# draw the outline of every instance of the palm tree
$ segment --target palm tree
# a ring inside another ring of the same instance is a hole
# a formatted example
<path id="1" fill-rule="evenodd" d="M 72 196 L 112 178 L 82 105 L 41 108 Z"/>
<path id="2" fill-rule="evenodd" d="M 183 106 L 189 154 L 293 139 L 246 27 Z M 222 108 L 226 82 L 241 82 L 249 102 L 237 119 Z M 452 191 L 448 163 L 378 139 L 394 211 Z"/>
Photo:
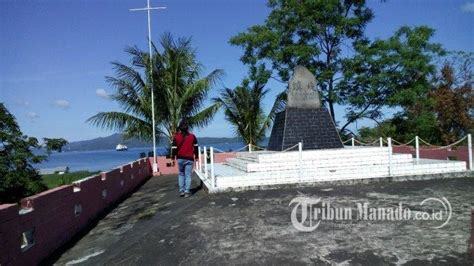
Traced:
<path id="1" fill-rule="evenodd" d="M 282 93 L 278 95 L 270 112 L 266 116 L 262 107 L 262 100 L 269 91 L 268 89 L 264 90 L 265 84 L 260 81 L 254 81 L 252 86 L 250 88 L 248 81 L 244 81 L 242 86 L 238 86 L 234 90 L 227 88 L 222 91 L 220 97 L 212 99 L 217 103 L 224 108 L 225 119 L 232 124 L 236 135 L 241 138 L 246 144 L 255 145 L 264 139 L 266 131 L 270 126 L 277 112 L 282 111 L 285 105 L 286 93 Z"/>
<path id="2" fill-rule="evenodd" d="M 106 77 L 107 82 L 117 91 L 110 97 L 119 104 L 123 111 L 101 112 L 89 118 L 88 122 L 98 127 L 122 131 L 126 139 L 134 137 L 147 141 L 152 141 L 152 136 L 151 88 L 154 92 L 156 132 L 157 136 L 166 136 L 170 144 L 180 120 L 184 118 L 188 119 L 190 128 L 197 127 L 203 127 L 209 123 L 220 106 L 216 102 L 202 109 L 202 107 L 210 90 L 223 75 L 223 70 L 215 70 L 206 76 L 201 78 L 202 65 L 196 61 L 195 51 L 191 46 L 191 38 L 179 38 L 176 42 L 170 34 L 166 33 L 160 39 L 160 44 L 164 48 L 161 54 L 153 44 L 154 54 L 150 65 L 149 54 L 135 47 L 130 47 L 125 50 L 131 57 L 131 65 L 127 65 L 117 62 L 112 62 L 116 74 L 115 77 Z M 153 76 L 150 78 L 150 70 L 153 66 Z"/>

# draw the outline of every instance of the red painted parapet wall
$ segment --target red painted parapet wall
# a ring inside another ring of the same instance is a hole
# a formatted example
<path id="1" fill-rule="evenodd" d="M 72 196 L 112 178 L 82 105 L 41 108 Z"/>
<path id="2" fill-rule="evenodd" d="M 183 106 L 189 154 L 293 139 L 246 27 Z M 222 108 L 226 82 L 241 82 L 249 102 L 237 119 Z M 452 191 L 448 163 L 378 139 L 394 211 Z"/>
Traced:
<path id="1" fill-rule="evenodd" d="M 142 159 L 122 166 L 111 171 L 102 173 L 82 180 L 76 183 L 55 188 L 23 199 L 20 207 L 16 204 L 0 204 L 0 265 L 32 265 L 37 264 L 50 255 L 96 218 L 108 207 L 138 187 L 152 175 L 148 159 Z M 31 243 L 22 247 L 22 243 L 26 244 L 22 239 L 30 238 Z"/>
<path id="2" fill-rule="evenodd" d="M 449 158 L 453 158 L 453 160 L 464 161 L 468 164 L 468 148 L 465 146 L 461 147 L 457 147 L 456 149 L 451 148 L 439 149 L 435 149 L 427 147 L 420 147 L 420 158 L 431 159 L 446 160 Z M 414 147 L 408 146 L 393 146 L 393 153 L 404 153 L 411 154 L 414 156 L 416 155 L 416 151 Z"/>
<path id="3" fill-rule="evenodd" d="M 178 165 L 171 166 L 172 160 L 163 156 L 159 156 L 161 157 L 157 157 L 157 162 L 159 170 L 159 175 L 178 174 Z M 214 162 L 216 163 L 220 163 L 224 162 L 227 158 L 232 158 L 236 157 L 236 153 L 234 152 L 229 152 L 225 153 L 215 153 L 214 156 Z M 153 158 L 149 158 L 151 164 L 152 162 L 153 164 Z"/>

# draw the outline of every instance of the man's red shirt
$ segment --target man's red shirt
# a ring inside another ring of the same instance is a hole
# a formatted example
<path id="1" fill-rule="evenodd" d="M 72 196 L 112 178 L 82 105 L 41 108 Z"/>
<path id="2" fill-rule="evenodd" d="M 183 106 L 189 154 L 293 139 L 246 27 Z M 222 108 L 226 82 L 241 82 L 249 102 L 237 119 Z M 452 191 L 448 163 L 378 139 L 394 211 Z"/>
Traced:
<path id="1" fill-rule="evenodd" d="M 185 135 L 179 132 L 175 134 L 173 142 L 173 156 L 175 156 L 179 159 L 183 159 L 194 160 L 194 157 L 197 156 L 197 139 L 194 134 L 190 133 L 189 133 Z"/>

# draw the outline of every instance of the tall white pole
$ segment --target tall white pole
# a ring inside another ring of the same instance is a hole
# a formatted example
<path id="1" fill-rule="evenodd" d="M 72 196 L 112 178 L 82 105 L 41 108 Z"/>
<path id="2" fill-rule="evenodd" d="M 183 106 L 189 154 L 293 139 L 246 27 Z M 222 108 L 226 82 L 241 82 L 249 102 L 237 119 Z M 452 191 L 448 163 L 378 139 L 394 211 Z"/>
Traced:
<path id="1" fill-rule="evenodd" d="M 300 142 L 298 143 L 299 159 L 299 181 L 301 182 L 303 172 L 302 174 L 302 171 L 303 167 L 302 163 L 303 165 L 302 154 L 302 142 Z"/>
<path id="2" fill-rule="evenodd" d="M 150 0 L 147 0 L 147 9 L 148 31 L 148 42 L 149 50 L 150 72 L 150 77 L 151 91 L 152 113 L 152 123 L 153 145 L 153 154 L 154 158 L 153 163 L 153 171 L 154 173 L 158 171 L 156 153 L 156 137 L 155 126 L 156 128 L 155 121 L 155 117 L 154 96 L 153 75 L 153 60 L 151 44 L 152 37 L 151 36 L 151 28 L 150 7 Z"/>
<path id="3" fill-rule="evenodd" d="M 204 150 L 204 171 L 205 171 L 204 175 L 206 180 L 208 179 L 208 171 L 207 156 L 207 148 L 205 145 Z"/>
<path id="4" fill-rule="evenodd" d="M 214 151 L 213 147 L 210 147 L 210 164 L 211 170 L 211 187 L 214 188 L 216 187 L 216 182 L 214 172 Z"/>
<path id="5" fill-rule="evenodd" d="M 388 147 L 388 172 L 389 176 L 392 176 L 392 140 L 390 137 L 387 139 Z"/>
<path id="6" fill-rule="evenodd" d="M 471 134 L 468 134 L 468 152 L 469 166 L 469 170 L 473 171 L 474 170 L 473 167 L 473 160 L 472 147 L 473 149 L 472 144 L 472 138 Z"/>
<path id="7" fill-rule="evenodd" d="M 351 144 L 353 148 L 355 145 L 355 140 L 353 136 L 351 139 Z"/>
<path id="8" fill-rule="evenodd" d="M 379 139 L 381 149 L 383 146 L 383 138 L 381 137 Z"/>
<path id="9" fill-rule="evenodd" d="M 201 148 L 202 147 L 198 146 L 198 163 L 197 167 L 199 172 L 203 172 L 200 170 L 202 170 L 201 155 Z"/>
<path id="10" fill-rule="evenodd" d="M 158 170 L 156 152 L 156 136 L 155 113 L 154 103 L 153 78 L 153 66 L 152 47 L 151 24 L 151 10 L 156 9 L 164 9 L 167 7 L 150 7 L 150 0 L 147 0 L 147 8 L 130 9 L 130 11 L 142 11 L 147 10 L 148 32 L 148 40 L 149 52 L 150 70 L 150 74 L 149 72 L 150 78 L 151 91 L 152 111 L 152 127 L 153 149 L 153 166 L 152 164 L 153 173 L 156 173 Z"/>
<path id="11" fill-rule="evenodd" d="M 419 160 L 420 156 L 419 151 L 419 137 L 417 136 L 415 137 L 416 153 L 416 163 L 419 164 Z"/>

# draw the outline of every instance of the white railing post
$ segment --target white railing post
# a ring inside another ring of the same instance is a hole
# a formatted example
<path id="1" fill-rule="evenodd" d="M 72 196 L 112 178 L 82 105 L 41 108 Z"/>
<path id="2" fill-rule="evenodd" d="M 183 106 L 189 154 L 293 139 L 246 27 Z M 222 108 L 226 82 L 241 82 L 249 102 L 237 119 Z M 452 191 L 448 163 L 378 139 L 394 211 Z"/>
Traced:
<path id="1" fill-rule="evenodd" d="M 198 146 L 198 158 L 197 169 L 201 174 L 202 170 L 201 157 L 201 148 L 202 147 Z"/>
<path id="2" fill-rule="evenodd" d="M 419 138 L 417 135 L 415 138 L 416 154 L 416 163 L 419 164 L 419 157 L 420 159 L 419 150 Z"/>
<path id="3" fill-rule="evenodd" d="M 212 147 L 210 147 L 210 156 L 211 178 L 211 187 L 214 188 L 216 187 L 216 182 L 214 172 L 214 148 Z"/>
<path id="4" fill-rule="evenodd" d="M 206 181 L 208 178 L 208 171 L 207 156 L 207 148 L 208 147 L 204 146 L 204 157 L 203 155 L 204 161 L 204 174 Z"/>
<path id="5" fill-rule="evenodd" d="M 299 180 L 301 183 L 302 177 L 303 162 L 302 157 L 302 142 L 300 142 L 298 143 L 299 159 Z"/>
<path id="6" fill-rule="evenodd" d="M 248 150 L 250 154 L 252 151 L 252 144 L 248 144 Z"/>
<path id="7" fill-rule="evenodd" d="M 381 149 L 383 146 L 383 138 L 381 137 L 379 139 Z"/>
<path id="8" fill-rule="evenodd" d="M 392 176 L 392 140 L 389 136 L 387 140 L 388 146 L 388 172 L 389 176 Z"/>
<path id="9" fill-rule="evenodd" d="M 353 148 L 355 145 L 355 140 L 353 136 L 351 139 L 351 144 Z"/>
<path id="10" fill-rule="evenodd" d="M 469 170 L 473 171 L 474 170 L 473 167 L 473 162 L 472 145 L 472 138 L 471 134 L 468 134 L 467 139 L 468 137 L 468 154 L 469 166 Z"/>

